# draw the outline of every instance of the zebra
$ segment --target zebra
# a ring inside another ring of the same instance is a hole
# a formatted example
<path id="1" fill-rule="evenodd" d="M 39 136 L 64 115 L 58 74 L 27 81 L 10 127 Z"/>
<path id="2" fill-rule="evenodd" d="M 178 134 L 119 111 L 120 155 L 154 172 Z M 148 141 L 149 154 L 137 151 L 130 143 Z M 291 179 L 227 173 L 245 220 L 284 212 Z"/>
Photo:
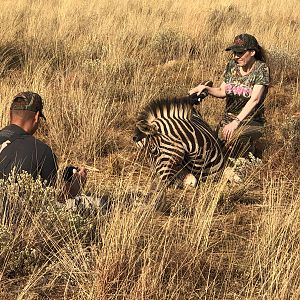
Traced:
<path id="1" fill-rule="evenodd" d="M 168 99 L 154 100 L 141 111 L 138 116 L 133 140 L 139 148 L 145 150 L 149 157 L 155 172 L 163 183 L 169 184 L 180 181 L 179 174 L 183 170 L 194 175 L 197 180 L 204 178 L 222 169 L 224 165 L 225 158 L 222 145 L 216 134 L 208 124 L 203 119 L 199 112 L 194 108 L 194 104 L 198 103 L 198 99 L 188 96 L 187 97 Z"/>

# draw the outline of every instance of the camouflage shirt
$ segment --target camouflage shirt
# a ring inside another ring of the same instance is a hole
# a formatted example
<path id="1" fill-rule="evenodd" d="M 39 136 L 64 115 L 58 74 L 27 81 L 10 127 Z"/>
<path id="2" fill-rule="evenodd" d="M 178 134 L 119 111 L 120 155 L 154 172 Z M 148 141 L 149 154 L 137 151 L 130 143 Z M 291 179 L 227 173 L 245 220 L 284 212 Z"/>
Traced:
<path id="1" fill-rule="evenodd" d="M 226 94 L 226 98 L 225 119 L 227 114 L 231 114 L 238 115 L 246 104 L 250 98 L 253 90 L 254 85 L 262 85 L 266 86 L 265 91 L 260 100 L 260 102 L 251 112 L 247 117 L 246 120 L 252 120 L 258 122 L 264 123 L 264 107 L 263 103 L 267 93 L 270 82 L 269 69 L 265 63 L 259 60 L 255 61 L 253 68 L 249 74 L 245 75 L 241 75 L 240 71 L 238 66 L 234 60 L 230 60 L 226 67 L 224 74 L 225 90 Z"/>

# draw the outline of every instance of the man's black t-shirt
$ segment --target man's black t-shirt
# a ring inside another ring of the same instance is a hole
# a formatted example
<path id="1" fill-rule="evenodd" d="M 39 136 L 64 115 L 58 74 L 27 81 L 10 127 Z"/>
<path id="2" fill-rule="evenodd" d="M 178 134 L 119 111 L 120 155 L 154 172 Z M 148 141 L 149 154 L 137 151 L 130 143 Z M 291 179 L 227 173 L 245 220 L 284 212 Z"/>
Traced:
<path id="1" fill-rule="evenodd" d="M 57 169 L 56 157 L 55 155 L 49 146 L 27 133 L 17 125 L 12 124 L 0 130 L 0 177 L 5 178 L 15 166 L 18 173 L 22 170 L 26 171 L 35 178 L 39 175 L 51 185 L 56 181 Z"/>

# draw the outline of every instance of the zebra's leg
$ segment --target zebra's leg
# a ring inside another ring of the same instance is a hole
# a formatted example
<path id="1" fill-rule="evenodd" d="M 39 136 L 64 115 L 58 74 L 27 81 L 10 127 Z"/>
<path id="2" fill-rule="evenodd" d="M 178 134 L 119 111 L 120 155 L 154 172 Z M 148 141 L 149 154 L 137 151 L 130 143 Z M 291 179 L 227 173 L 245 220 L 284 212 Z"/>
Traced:
<path id="1" fill-rule="evenodd" d="M 160 180 L 160 184 L 167 187 L 172 186 L 176 188 L 183 188 L 183 179 L 181 175 L 184 168 L 183 162 L 184 160 L 185 150 L 180 143 L 175 144 L 174 141 L 171 146 L 166 143 L 165 145 L 161 145 L 160 150 L 160 154 L 156 157 L 155 162 L 155 172 Z"/>
<path id="2" fill-rule="evenodd" d="M 178 171 L 178 173 L 176 179 L 176 185 L 180 188 L 192 187 L 196 187 L 198 182 L 198 178 L 195 177 L 189 169 L 184 166 Z"/>
<path id="3" fill-rule="evenodd" d="M 194 187 L 194 189 L 197 185 L 197 181 L 198 182 L 195 176 L 191 173 L 190 173 L 186 175 L 183 180 L 183 185 L 186 187 Z"/>
<path id="4" fill-rule="evenodd" d="M 196 177 L 186 168 L 181 165 L 183 164 L 178 164 L 180 165 L 174 166 L 172 168 L 173 173 L 166 179 L 161 182 L 165 182 L 166 187 L 171 187 L 177 189 L 182 189 L 186 187 L 196 187 L 198 181 Z"/>

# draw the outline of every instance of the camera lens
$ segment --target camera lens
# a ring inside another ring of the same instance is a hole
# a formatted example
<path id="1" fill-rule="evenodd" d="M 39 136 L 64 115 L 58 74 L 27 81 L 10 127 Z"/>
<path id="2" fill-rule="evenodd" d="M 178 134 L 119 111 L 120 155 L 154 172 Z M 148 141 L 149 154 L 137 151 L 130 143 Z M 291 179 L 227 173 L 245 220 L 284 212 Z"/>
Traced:
<path id="1" fill-rule="evenodd" d="M 71 182 L 73 174 L 79 169 L 73 166 L 68 166 L 64 169 L 63 176 L 63 180 L 69 182 Z"/>

